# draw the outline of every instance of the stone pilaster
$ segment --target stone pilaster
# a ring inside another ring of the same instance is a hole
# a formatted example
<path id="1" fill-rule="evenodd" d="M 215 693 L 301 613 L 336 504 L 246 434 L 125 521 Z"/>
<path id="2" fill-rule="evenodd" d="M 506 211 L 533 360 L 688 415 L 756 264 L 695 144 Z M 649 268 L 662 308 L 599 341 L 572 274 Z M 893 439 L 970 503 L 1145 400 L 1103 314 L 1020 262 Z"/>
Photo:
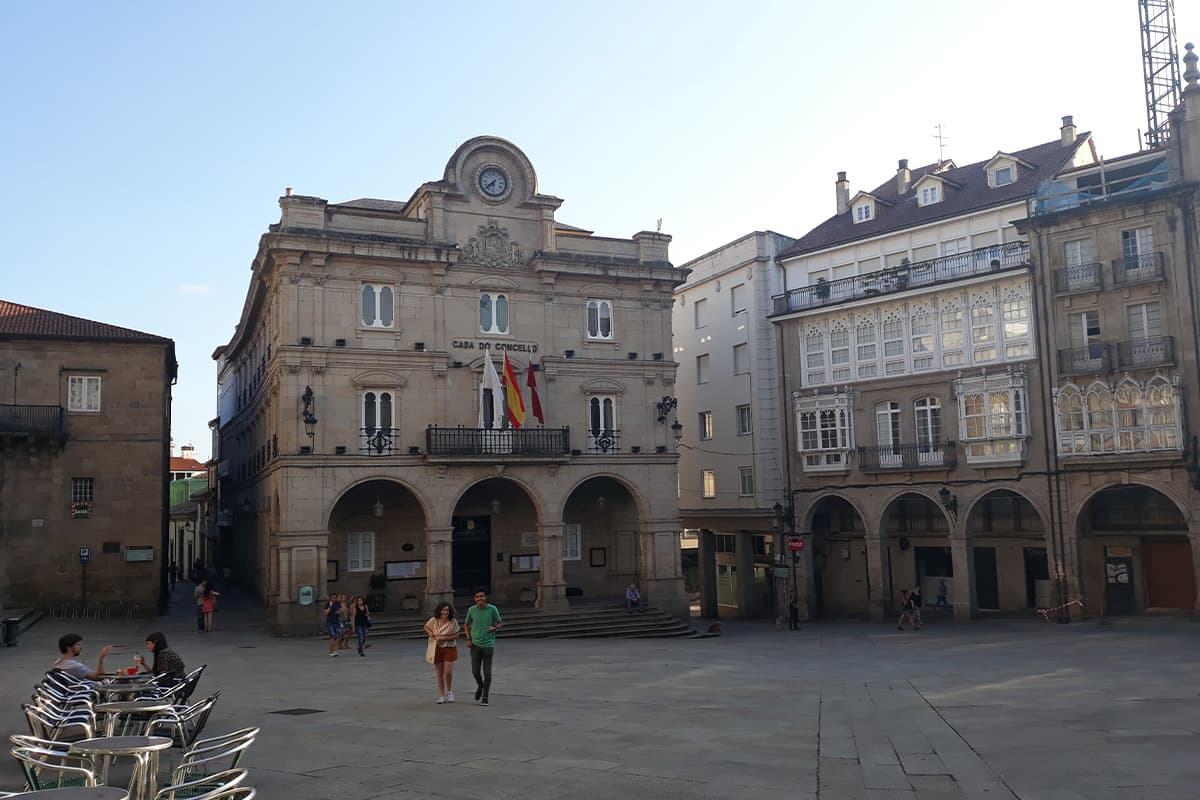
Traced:
<path id="1" fill-rule="evenodd" d="M 325 594 L 328 548 L 328 536 L 326 531 L 301 531 L 297 532 L 281 532 L 278 539 L 277 564 L 279 579 L 278 601 L 274 608 L 273 624 L 278 631 L 284 633 L 303 633 L 311 631 L 317 623 L 321 610 L 321 601 Z M 312 586 L 312 602 L 308 605 L 300 605 L 300 587 Z"/>
<path id="2" fill-rule="evenodd" d="M 888 579 L 885 563 L 884 550 L 887 541 L 885 538 L 868 534 L 865 539 L 868 571 L 868 576 L 870 583 L 869 612 L 870 618 L 874 621 L 884 621 L 892 606 L 891 597 L 892 588 Z"/>
<path id="3" fill-rule="evenodd" d="M 950 537 L 950 543 L 954 581 L 952 601 L 954 620 L 961 622 L 969 621 L 976 615 L 977 605 L 974 589 L 974 570 L 973 543 L 969 537 L 959 534 Z"/>
<path id="4" fill-rule="evenodd" d="M 708 618 L 715 618 L 719 616 L 717 595 L 715 534 L 710 529 L 701 529 L 699 536 L 699 576 L 701 590 L 700 594 L 701 616 Z"/>
<path id="5" fill-rule="evenodd" d="M 427 547 L 427 558 L 425 600 L 425 609 L 432 609 L 442 602 L 453 602 L 452 571 L 452 537 L 453 529 L 449 527 L 426 527 Z"/>
<path id="6" fill-rule="evenodd" d="M 1194 604 L 1195 613 L 1200 614 L 1200 528 L 1191 526 L 1189 528 L 1189 540 L 1191 548 L 1194 577 L 1194 585 L 1196 588 L 1196 598 Z"/>
<path id="7" fill-rule="evenodd" d="M 569 607 L 565 593 L 566 587 L 563 575 L 562 548 L 564 523 L 544 523 L 538 525 L 540 569 L 538 583 L 537 608 L 549 611 L 566 611 Z"/>
<path id="8" fill-rule="evenodd" d="M 689 619 L 690 612 L 683 586 L 682 570 L 679 553 L 679 520 L 649 524 L 643 524 L 639 531 L 641 592 L 649 603 L 681 619 Z"/>

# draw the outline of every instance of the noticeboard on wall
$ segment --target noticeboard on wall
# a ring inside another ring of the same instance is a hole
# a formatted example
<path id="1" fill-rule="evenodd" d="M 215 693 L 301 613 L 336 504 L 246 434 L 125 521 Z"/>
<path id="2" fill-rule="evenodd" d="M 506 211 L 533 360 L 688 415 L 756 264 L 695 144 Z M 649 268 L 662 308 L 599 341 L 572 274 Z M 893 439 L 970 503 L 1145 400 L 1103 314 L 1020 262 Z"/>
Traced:
<path id="1" fill-rule="evenodd" d="M 385 562 L 385 575 L 388 580 L 421 579 L 426 578 L 426 560 L 407 560 L 405 561 L 391 561 Z"/>
<path id="2" fill-rule="evenodd" d="M 510 573 L 528 573 L 540 571 L 540 556 L 537 554 L 510 555 Z"/>
<path id="3" fill-rule="evenodd" d="M 125 552 L 125 560 L 127 563 L 134 562 L 153 562 L 155 557 L 153 546 L 127 546 Z"/>

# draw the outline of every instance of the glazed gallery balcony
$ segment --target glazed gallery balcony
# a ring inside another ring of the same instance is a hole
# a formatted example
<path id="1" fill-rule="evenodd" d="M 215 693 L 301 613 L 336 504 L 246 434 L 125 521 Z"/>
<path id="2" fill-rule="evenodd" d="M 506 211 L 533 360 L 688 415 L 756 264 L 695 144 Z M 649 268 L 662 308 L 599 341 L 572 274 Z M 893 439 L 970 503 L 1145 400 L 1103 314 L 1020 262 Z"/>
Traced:
<path id="1" fill-rule="evenodd" d="M 3 404 L 0 408 L 0 448 L 6 444 L 47 442 L 61 445 L 66 439 L 63 407 L 55 405 L 25 405 Z"/>
<path id="2" fill-rule="evenodd" d="M 1028 267 L 1030 250 L 1027 242 L 1018 241 L 983 248 L 911 264 L 904 264 L 870 273 L 827 282 L 823 280 L 809 286 L 794 289 L 773 297 L 773 315 L 826 307 L 921 288 L 935 286 L 990 273 Z"/>
<path id="3" fill-rule="evenodd" d="M 430 457 L 475 458 L 494 460 L 499 457 L 550 459 L 563 459 L 571 455 L 569 429 L 565 426 L 560 428 L 485 429 L 461 427 L 447 428 L 431 426 L 426 429 L 426 445 L 425 454 Z"/>
<path id="4" fill-rule="evenodd" d="M 860 469 L 866 471 L 910 470 L 932 468 L 950 468 L 956 465 L 956 451 L 954 443 L 946 441 L 890 445 L 858 448 L 858 461 Z"/>

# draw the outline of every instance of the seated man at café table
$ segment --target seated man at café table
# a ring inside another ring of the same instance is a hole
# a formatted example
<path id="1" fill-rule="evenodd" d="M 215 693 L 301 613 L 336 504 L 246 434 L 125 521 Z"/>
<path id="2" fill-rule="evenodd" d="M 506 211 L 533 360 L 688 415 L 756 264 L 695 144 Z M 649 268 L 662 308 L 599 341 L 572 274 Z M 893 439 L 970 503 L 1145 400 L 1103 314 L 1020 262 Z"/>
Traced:
<path id="1" fill-rule="evenodd" d="M 97 667 L 94 671 L 79 660 L 83 646 L 83 639 L 79 634 L 72 633 L 61 636 L 59 640 L 60 658 L 52 665 L 52 669 L 62 671 L 77 678 L 95 681 L 101 679 L 104 675 L 104 667 L 105 659 L 112 649 L 111 645 L 104 646 L 99 652 Z"/>

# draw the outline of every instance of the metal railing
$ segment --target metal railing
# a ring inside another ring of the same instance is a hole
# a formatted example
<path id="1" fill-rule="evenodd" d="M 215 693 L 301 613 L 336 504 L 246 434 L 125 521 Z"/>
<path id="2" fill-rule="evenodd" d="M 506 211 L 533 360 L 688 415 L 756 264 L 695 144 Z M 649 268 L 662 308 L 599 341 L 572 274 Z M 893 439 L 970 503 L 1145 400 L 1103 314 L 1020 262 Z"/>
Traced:
<path id="1" fill-rule="evenodd" d="M 875 272 L 793 289 L 772 298 L 774 315 L 828 306 L 950 282 L 991 272 L 1023 267 L 1029 264 L 1029 244 L 1023 240 L 980 248 L 970 251 L 911 264 L 903 264 Z"/>
<path id="2" fill-rule="evenodd" d="M 398 454 L 396 440 L 399 430 L 394 428 L 364 428 L 360 430 L 361 445 L 360 449 L 364 454 L 375 456 L 386 456 Z"/>
<path id="3" fill-rule="evenodd" d="M 1117 363 L 1120 368 L 1145 368 L 1169 365 L 1175 363 L 1175 348 L 1174 337 L 1168 336 L 1162 336 L 1126 341 L 1117 343 Z"/>
<path id="4" fill-rule="evenodd" d="M 479 456 L 484 457 L 507 456 L 565 456 L 570 454 L 569 427 L 559 428 L 486 429 L 461 427 L 445 428 L 431 426 L 426 429 L 426 454 L 432 456 Z"/>
<path id="5" fill-rule="evenodd" d="M 858 448 L 858 459 L 860 468 L 865 471 L 877 471 L 897 469 L 946 468 L 956 466 L 956 450 L 953 441 L 935 442 L 903 444 Z"/>
<path id="6" fill-rule="evenodd" d="M 1102 265 L 1098 263 L 1087 263 L 1055 270 L 1053 277 L 1054 283 L 1054 291 L 1059 294 L 1065 294 L 1074 292 L 1095 291 L 1103 288 Z"/>
<path id="7" fill-rule="evenodd" d="M 64 430 L 64 409 L 59 405 L 17 405 L 5 404 L 0 406 L 0 433 L 23 433 L 63 434 Z"/>
<path id="8" fill-rule="evenodd" d="M 606 429 L 595 431 L 588 429 L 588 454 L 610 454 L 619 452 L 619 429 Z"/>
<path id="9" fill-rule="evenodd" d="M 1113 260 L 1112 265 L 1114 285 L 1121 285 L 1133 283 L 1163 280 L 1163 268 L 1162 253 L 1157 251 L 1136 254 Z"/>
<path id="10" fill-rule="evenodd" d="M 1060 374 L 1084 374 L 1106 372 L 1112 369 L 1112 359 L 1109 345 L 1101 343 L 1094 343 L 1082 347 L 1061 349 L 1058 352 Z"/>

